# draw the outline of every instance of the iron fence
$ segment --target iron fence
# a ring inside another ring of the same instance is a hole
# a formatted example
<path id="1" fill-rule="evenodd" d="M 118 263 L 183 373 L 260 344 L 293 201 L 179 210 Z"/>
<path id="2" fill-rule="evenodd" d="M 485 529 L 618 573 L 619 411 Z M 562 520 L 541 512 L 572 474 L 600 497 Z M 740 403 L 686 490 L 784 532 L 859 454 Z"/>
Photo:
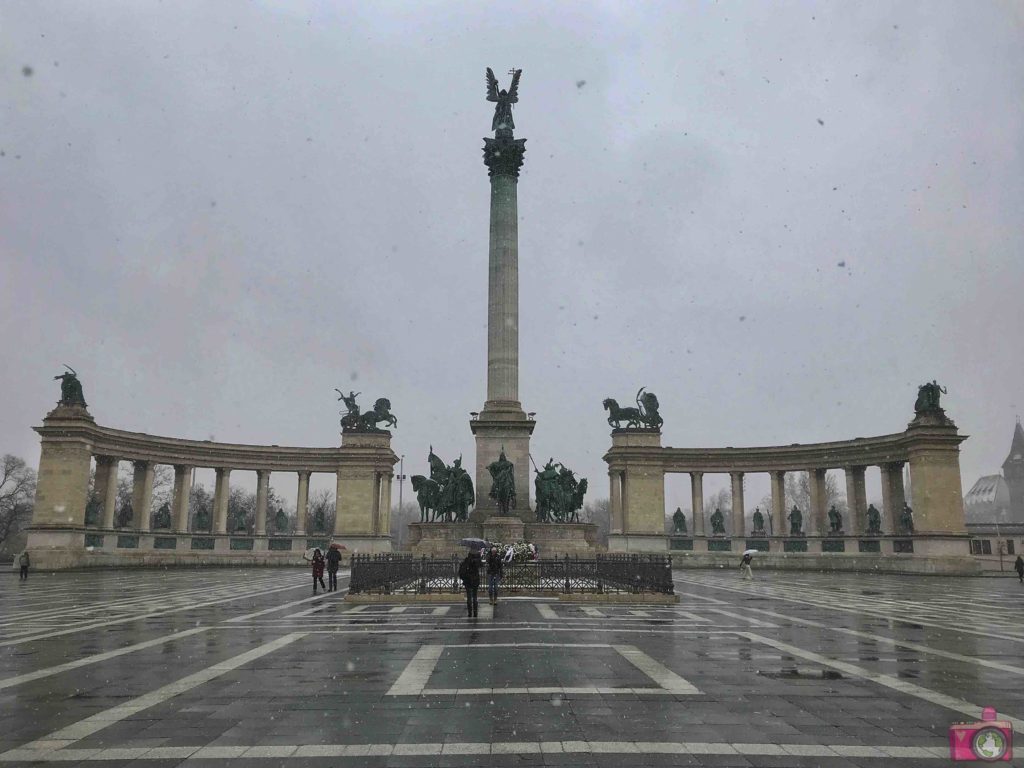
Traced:
<path id="1" fill-rule="evenodd" d="M 504 563 L 501 584 L 502 593 L 524 592 L 556 594 L 591 593 L 645 593 L 674 594 L 671 557 L 663 555 L 598 555 L 591 558 L 571 557 Z M 444 558 L 398 554 L 356 555 L 352 557 L 350 588 L 351 594 L 458 594 L 463 590 L 458 575 L 461 557 Z M 485 560 L 481 570 L 481 584 L 486 585 L 488 571 Z"/>

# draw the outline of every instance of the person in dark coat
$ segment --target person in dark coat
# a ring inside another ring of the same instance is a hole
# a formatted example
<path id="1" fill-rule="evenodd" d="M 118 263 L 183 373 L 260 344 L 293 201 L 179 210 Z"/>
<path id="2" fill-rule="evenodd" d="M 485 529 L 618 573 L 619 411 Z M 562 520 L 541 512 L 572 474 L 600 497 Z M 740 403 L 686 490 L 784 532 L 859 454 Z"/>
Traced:
<path id="1" fill-rule="evenodd" d="M 320 587 L 326 591 L 326 587 L 323 580 L 323 576 L 325 563 L 325 559 L 320 549 L 316 548 L 313 553 L 312 562 L 313 590 L 313 594 L 317 595 L 317 583 L 319 582 Z"/>
<path id="2" fill-rule="evenodd" d="M 20 581 L 27 580 L 28 572 L 30 565 L 30 559 L 28 551 L 24 551 L 19 558 L 20 573 L 19 578 Z"/>
<path id="3" fill-rule="evenodd" d="M 1014 567 L 1019 577 L 1020 582 L 1024 584 L 1024 558 L 1018 555 L 1015 562 Z"/>
<path id="4" fill-rule="evenodd" d="M 329 591 L 337 591 L 338 586 L 337 581 L 337 574 L 339 569 L 341 558 L 341 551 L 336 547 L 330 547 L 326 555 L 326 564 L 328 575 Z"/>
<path id="5" fill-rule="evenodd" d="M 487 557 L 488 579 L 488 596 L 492 605 L 496 605 L 497 601 L 499 583 L 503 575 L 503 560 L 496 547 L 491 547 Z"/>
<path id="6" fill-rule="evenodd" d="M 460 565 L 458 575 L 466 590 L 468 614 L 469 617 L 476 617 L 478 612 L 478 592 L 480 581 L 480 570 L 482 563 L 479 552 L 470 552 Z"/>

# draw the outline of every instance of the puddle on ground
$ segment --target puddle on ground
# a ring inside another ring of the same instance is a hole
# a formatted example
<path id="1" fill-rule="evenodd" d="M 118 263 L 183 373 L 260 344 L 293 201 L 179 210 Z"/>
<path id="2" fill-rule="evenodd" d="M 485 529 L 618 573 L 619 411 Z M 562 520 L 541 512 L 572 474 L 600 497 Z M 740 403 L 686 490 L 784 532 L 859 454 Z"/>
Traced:
<path id="1" fill-rule="evenodd" d="M 758 670 L 756 674 L 773 679 L 795 679 L 818 680 L 836 680 L 845 679 L 841 673 L 835 670 L 827 669 L 817 669 L 791 667 L 778 670 Z"/>

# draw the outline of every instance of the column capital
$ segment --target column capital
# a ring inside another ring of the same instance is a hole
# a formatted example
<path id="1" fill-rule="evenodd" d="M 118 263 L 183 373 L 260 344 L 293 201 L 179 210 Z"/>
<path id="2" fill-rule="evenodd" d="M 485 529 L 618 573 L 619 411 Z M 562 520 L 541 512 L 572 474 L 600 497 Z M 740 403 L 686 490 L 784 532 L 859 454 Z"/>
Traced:
<path id="1" fill-rule="evenodd" d="M 741 471 L 730 471 L 730 476 L 735 479 L 741 479 L 745 476 L 745 472 Z"/>
<path id="2" fill-rule="evenodd" d="M 144 469 L 148 468 L 152 463 L 148 460 L 138 459 L 131 460 L 134 467 Z"/>
<path id="3" fill-rule="evenodd" d="M 188 473 L 190 472 L 195 468 L 190 465 L 182 464 L 174 464 L 173 467 L 175 472 L 184 473 Z"/>
<path id="4" fill-rule="evenodd" d="M 308 480 L 312 474 L 312 470 L 298 470 L 297 473 L 300 478 L 304 477 L 304 478 Z"/>
<path id="5" fill-rule="evenodd" d="M 705 473 L 703 471 L 699 471 L 693 470 L 695 471 L 689 471 L 688 475 L 689 474 L 691 478 L 702 478 Z"/>
<path id="6" fill-rule="evenodd" d="M 225 475 L 229 475 L 232 470 L 228 467 L 215 467 L 214 469 L 217 477 L 219 478 Z"/>
<path id="7" fill-rule="evenodd" d="M 97 464 L 109 465 L 110 464 L 119 462 L 121 460 L 117 457 L 112 455 L 99 454 L 95 454 L 94 458 Z"/>
<path id="8" fill-rule="evenodd" d="M 516 139 L 505 137 L 499 138 L 484 138 L 484 162 L 488 168 L 490 177 L 501 176 L 510 176 L 517 179 L 519 175 L 519 171 L 524 162 L 525 144 L 526 139 Z"/>
<path id="9" fill-rule="evenodd" d="M 259 479 L 264 479 L 262 478 L 269 477 L 272 473 L 272 471 L 268 469 L 257 469 L 256 472 Z"/>

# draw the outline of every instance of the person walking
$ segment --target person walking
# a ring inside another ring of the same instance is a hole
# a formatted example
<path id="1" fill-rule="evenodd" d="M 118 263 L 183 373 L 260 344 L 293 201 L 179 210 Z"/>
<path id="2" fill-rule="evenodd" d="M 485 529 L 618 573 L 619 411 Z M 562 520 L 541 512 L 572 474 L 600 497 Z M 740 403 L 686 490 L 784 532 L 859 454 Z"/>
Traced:
<path id="1" fill-rule="evenodd" d="M 336 546 L 330 546 L 326 555 L 326 564 L 328 575 L 328 582 L 329 584 L 328 591 L 337 591 L 338 587 L 337 580 L 337 574 L 339 569 L 341 558 L 341 554 L 340 549 Z"/>
<path id="2" fill-rule="evenodd" d="M 30 564 L 30 558 L 27 550 L 20 555 L 19 560 L 20 572 L 19 581 L 27 581 L 28 572 Z"/>
<path id="3" fill-rule="evenodd" d="M 323 580 L 323 576 L 325 563 L 325 559 L 320 549 L 316 548 L 313 553 L 312 564 L 313 588 L 313 594 L 317 595 L 317 583 L 319 582 L 320 587 L 326 591 L 326 587 Z"/>
<path id="4" fill-rule="evenodd" d="M 503 574 L 503 559 L 499 554 L 497 548 L 492 546 L 487 557 L 488 579 L 488 594 L 491 605 L 496 605 L 498 593 L 498 586 Z"/>
<path id="5" fill-rule="evenodd" d="M 468 613 L 468 617 L 476 617 L 478 612 L 478 592 L 480 581 L 480 568 L 482 564 L 479 552 L 474 551 L 469 553 L 459 566 L 458 575 L 463 584 L 466 591 Z"/>
<path id="6" fill-rule="evenodd" d="M 748 552 L 743 555 L 740 565 L 741 577 L 746 580 L 750 580 L 753 579 L 751 565 L 753 555 Z"/>
<path id="7" fill-rule="evenodd" d="M 1018 575 L 1020 583 L 1024 583 L 1024 559 L 1019 554 L 1015 561 L 1014 567 Z"/>

